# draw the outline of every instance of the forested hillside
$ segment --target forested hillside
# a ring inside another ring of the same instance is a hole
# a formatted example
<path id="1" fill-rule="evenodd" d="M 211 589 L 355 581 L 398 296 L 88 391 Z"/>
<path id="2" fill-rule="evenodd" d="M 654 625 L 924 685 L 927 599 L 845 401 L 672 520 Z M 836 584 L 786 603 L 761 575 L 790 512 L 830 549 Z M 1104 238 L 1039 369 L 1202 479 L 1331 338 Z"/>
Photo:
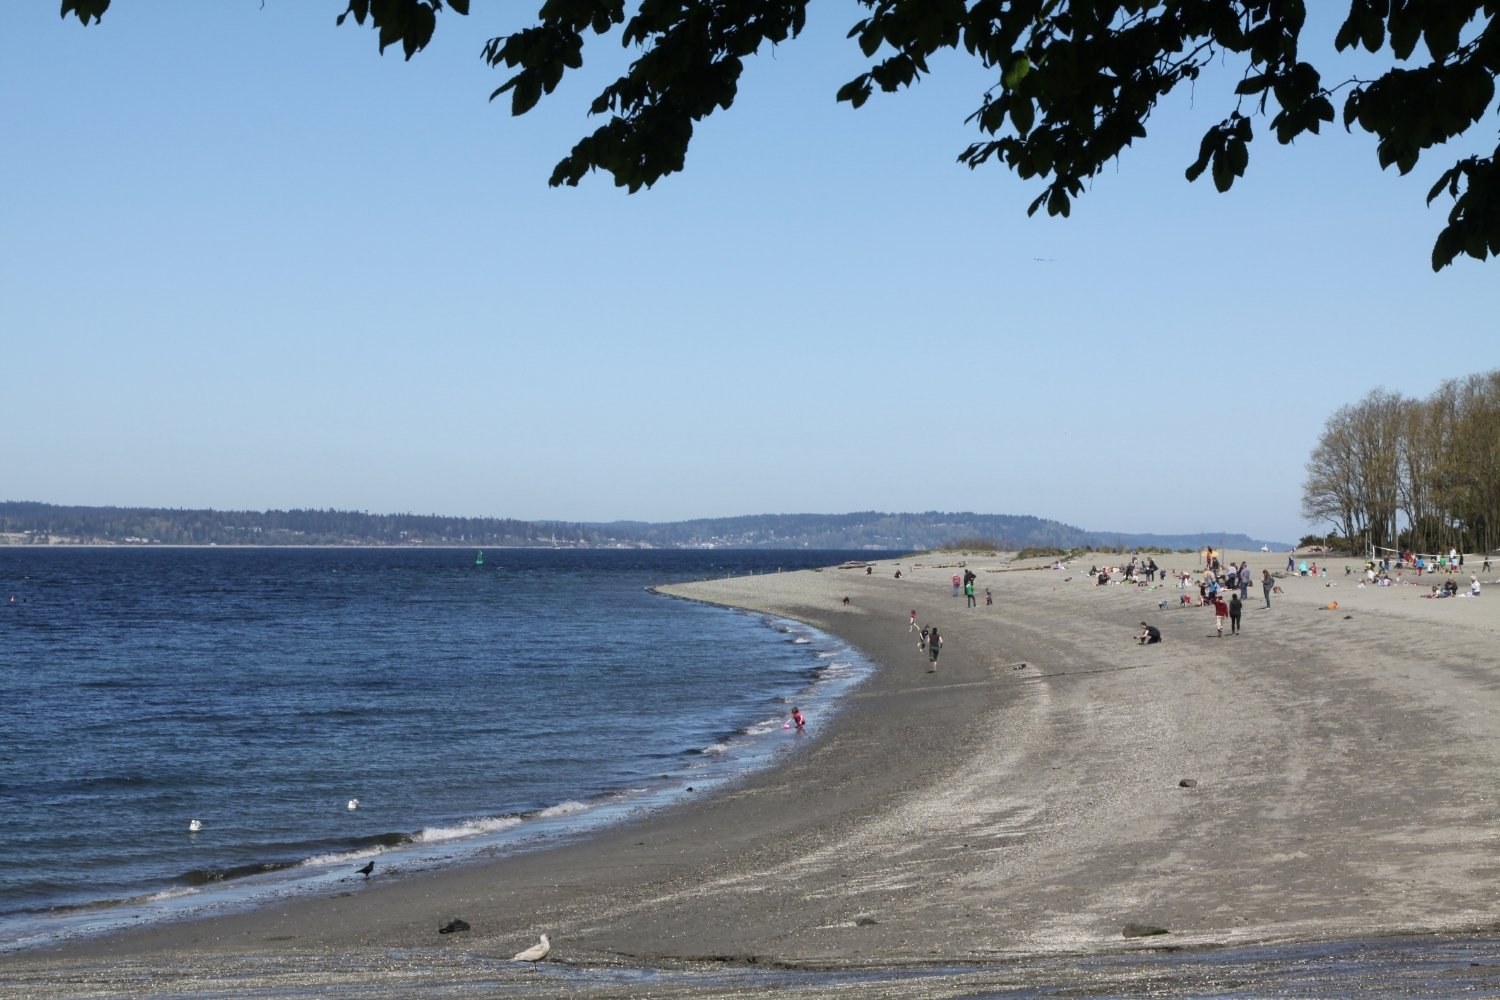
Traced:
<path id="1" fill-rule="evenodd" d="M 958 546 L 1012 549 L 1031 547 L 1073 548 L 1082 546 L 1192 548 L 1207 544 L 1223 547 L 1260 547 L 1262 541 L 1235 534 L 1154 535 L 1091 531 L 1034 516 L 939 512 L 758 515 L 661 523 L 635 522 L 585 523 L 328 510 L 240 511 L 65 506 L 11 501 L 0 503 L 0 542 L 11 544 L 262 545 L 362 545 L 632 547 L 691 548 L 705 547 L 914 551 Z"/>

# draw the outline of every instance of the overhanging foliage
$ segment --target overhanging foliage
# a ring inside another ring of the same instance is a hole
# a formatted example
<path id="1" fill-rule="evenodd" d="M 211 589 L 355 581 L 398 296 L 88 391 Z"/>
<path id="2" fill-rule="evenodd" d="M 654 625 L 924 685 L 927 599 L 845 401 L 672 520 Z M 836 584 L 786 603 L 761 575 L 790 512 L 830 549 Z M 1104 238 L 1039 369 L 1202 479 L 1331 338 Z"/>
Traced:
<path id="1" fill-rule="evenodd" d="M 1159 2 L 1059 0 L 856 0 L 867 12 L 848 31 L 871 64 L 835 95 L 857 109 L 877 90 L 897 91 L 918 81 L 941 50 L 963 50 L 995 75 L 968 120 L 981 136 L 957 156 L 972 169 L 993 162 L 1043 186 L 1029 209 L 1067 217 L 1086 182 L 1147 132 L 1145 124 L 1159 101 L 1221 59 L 1240 68 L 1240 81 L 1226 98 L 1226 117 L 1206 133 L 1185 175 L 1192 181 L 1207 172 L 1220 192 L 1247 171 L 1257 119 L 1284 145 L 1336 119 L 1335 97 L 1342 95 L 1342 125 L 1375 136 L 1377 163 L 1408 173 L 1426 150 L 1466 133 L 1494 110 L 1500 47 L 1496 0 L 1351 0 L 1333 48 L 1390 55 L 1392 66 L 1374 79 L 1327 80 L 1301 46 L 1308 9 L 1303 0 L 1166 0 Z M 513 114 L 525 114 L 583 62 L 586 42 L 616 33 L 640 54 L 589 106 L 605 123 L 578 142 L 553 170 L 551 185 L 573 185 L 597 169 L 633 192 L 683 168 L 695 123 L 733 104 L 746 58 L 797 37 L 805 25 L 808 0 L 642 0 L 628 12 L 622 0 L 542 0 L 534 26 L 488 41 L 482 57 L 510 74 L 490 96 L 508 96 Z M 1451 198 L 1451 209 L 1432 249 L 1432 267 L 1438 271 L 1461 253 L 1481 260 L 1500 251 L 1500 149 L 1460 158 L 1441 175 L 1426 199 Z M 399 43 L 407 59 L 428 45 L 443 10 L 467 16 L 469 0 L 347 0 L 346 17 L 377 30 L 380 50 Z M 61 0 L 62 15 L 97 23 L 111 0 Z"/>

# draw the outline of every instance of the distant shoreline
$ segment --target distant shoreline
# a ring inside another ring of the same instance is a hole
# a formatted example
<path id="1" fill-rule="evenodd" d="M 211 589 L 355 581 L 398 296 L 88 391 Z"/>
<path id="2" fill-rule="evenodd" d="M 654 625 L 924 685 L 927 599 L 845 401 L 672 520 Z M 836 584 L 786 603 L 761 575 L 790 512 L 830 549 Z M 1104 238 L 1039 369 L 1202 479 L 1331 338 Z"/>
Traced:
<path id="1" fill-rule="evenodd" d="M 948 548 L 1015 550 L 1044 547 L 1065 551 L 1089 548 L 1195 549 L 1205 544 L 1220 548 L 1256 548 L 1280 543 L 1222 531 L 1160 534 L 1094 531 L 1031 515 L 987 514 L 965 511 L 752 514 L 655 522 L 635 520 L 591 521 L 305 509 L 255 510 L 67 506 L 25 501 L 0 501 L 0 538 L 59 538 L 97 543 L 219 545 L 326 545 L 368 544 L 377 546 L 430 545 L 448 546 L 726 548 L 845 550 L 892 554 Z"/>

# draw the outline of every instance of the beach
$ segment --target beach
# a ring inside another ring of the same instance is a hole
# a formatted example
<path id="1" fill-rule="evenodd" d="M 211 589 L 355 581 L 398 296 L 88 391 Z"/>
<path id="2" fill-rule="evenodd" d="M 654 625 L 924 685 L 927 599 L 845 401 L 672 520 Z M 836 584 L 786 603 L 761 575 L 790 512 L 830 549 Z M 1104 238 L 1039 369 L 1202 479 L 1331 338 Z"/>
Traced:
<path id="1" fill-rule="evenodd" d="M 184 923 L 165 923 L 0 957 L 0 991 L 30 997 L 177 995 L 360 996 L 757 996 L 794 987 L 800 997 L 847 995 L 853 975 L 863 996 L 966 997 L 1043 981 L 1119 988 L 1157 974 L 1161 955 L 1226 955 L 1220 973 L 1252 948 L 1333 950 L 1338 942 L 1491 940 L 1500 923 L 1494 901 L 1500 809 L 1492 779 L 1500 766 L 1500 585 L 1475 598 L 1426 599 L 1427 583 L 1358 588 L 1361 560 L 1313 557 L 1330 575 L 1285 577 L 1264 609 L 1259 571 L 1284 571 L 1287 553 L 1230 552 L 1254 571 L 1241 635 L 1217 636 L 1211 609 L 1180 606 L 1183 589 L 1094 584 L 1087 569 L 1129 556 L 1090 554 L 1061 567 L 999 553 L 942 553 L 833 568 L 664 585 L 662 594 L 795 619 L 849 640 L 879 667 L 830 719 L 814 713 L 795 753 L 741 783 L 556 849 L 412 874 L 351 881 L 340 891 Z M 945 637 L 935 673 L 907 627 L 911 610 Z M 508 961 L 547 932 L 553 953 L 538 967 Z M 977 574 L 978 607 L 968 608 L 949 580 L 965 568 Z M 1197 554 L 1156 555 L 1163 569 L 1201 569 Z M 1135 643 L 1142 619 L 1162 629 L 1162 644 Z M 457 917 L 471 929 L 439 935 Z"/>

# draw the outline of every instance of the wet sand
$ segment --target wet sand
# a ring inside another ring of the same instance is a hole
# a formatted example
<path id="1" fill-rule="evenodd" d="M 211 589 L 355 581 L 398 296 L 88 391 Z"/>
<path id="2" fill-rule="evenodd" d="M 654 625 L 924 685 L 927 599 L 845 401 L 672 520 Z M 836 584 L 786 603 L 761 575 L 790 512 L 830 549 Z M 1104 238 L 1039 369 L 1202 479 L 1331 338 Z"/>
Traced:
<path id="1" fill-rule="evenodd" d="M 1177 606 L 1180 590 L 1092 585 L 1086 560 L 1057 571 L 989 555 L 875 561 L 873 572 L 835 568 L 662 587 L 669 594 L 798 619 L 848 639 L 881 666 L 832 719 L 811 716 L 805 745 L 782 764 L 737 786 L 559 849 L 414 875 L 394 870 L 336 893 L 0 957 L 0 990 L 30 997 L 229 994 L 271 996 L 364 995 L 755 996 L 787 988 L 793 970 L 833 970 L 829 977 L 795 980 L 799 997 L 847 995 L 850 978 L 864 976 L 860 996 L 946 997 L 1016 987 L 1028 977 L 1125 991 L 1164 955 L 1271 944 L 1287 954 L 1310 943 L 1459 935 L 1493 941 L 1500 805 L 1493 784 L 1500 760 L 1500 585 L 1477 599 L 1423 600 L 1426 587 L 1356 588 L 1354 576 L 1285 579 L 1269 610 L 1252 587 L 1241 636 L 1215 637 L 1211 611 Z M 946 639 L 934 674 L 906 623 L 912 608 Z M 980 607 L 969 609 L 947 581 L 961 560 L 979 575 Z M 546 930 L 554 951 L 542 969 L 507 961 Z M 1132 639 L 1143 617 L 1163 628 L 1164 643 L 1142 648 Z M 1255 569 L 1283 569 L 1286 554 L 1235 553 Z M 440 936 L 436 928 L 457 916 L 472 930 Z M 1165 568 L 1193 568 L 1195 557 L 1167 556 Z M 1168 932 L 1126 937 L 1130 924 Z"/>

